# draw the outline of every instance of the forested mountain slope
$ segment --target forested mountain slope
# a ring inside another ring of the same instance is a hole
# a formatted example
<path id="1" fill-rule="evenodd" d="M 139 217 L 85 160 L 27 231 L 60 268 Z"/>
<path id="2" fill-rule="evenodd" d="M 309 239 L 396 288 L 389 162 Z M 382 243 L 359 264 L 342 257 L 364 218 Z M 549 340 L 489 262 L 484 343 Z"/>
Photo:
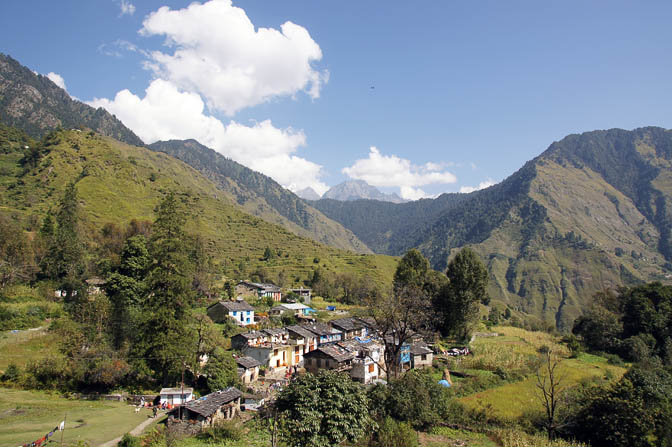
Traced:
<path id="1" fill-rule="evenodd" d="M 219 188 L 248 212 L 267 221 L 281 225 L 298 235 L 311 238 L 325 244 L 361 253 L 371 253 L 370 249 L 351 232 L 338 223 L 326 217 L 303 200 L 271 179 L 240 164 L 193 140 L 173 140 L 156 142 L 148 146 L 152 150 L 162 152 L 183 161 L 197 170 L 217 184 Z"/>
<path id="2" fill-rule="evenodd" d="M 120 141 L 135 145 L 143 145 L 142 140 L 110 113 L 101 108 L 96 109 L 70 97 L 67 92 L 56 85 L 48 77 L 35 73 L 9 56 L 0 53 L 0 122 L 6 125 L 24 129 L 32 138 L 40 138 L 49 131 L 60 126 L 66 128 L 87 127 L 103 135 L 112 137 Z"/>
<path id="3" fill-rule="evenodd" d="M 412 247 L 419 247 L 437 269 L 444 269 L 450 256 L 458 248 L 469 244 L 487 260 L 491 276 L 489 292 L 494 299 L 501 300 L 515 308 L 566 328 L 587 304 L 593 293 L 604 288 L 650 280 L 669 281 L 672 277 L 671 223 L 672 211 L 672 131 L 652 127 L 630 131 L 616 129 L 573 135 L 551 145 L 545 152 L 498 185 L 466 195 L 446 194 L 436 199 L 397 205 L 366 201 L 336 203 L 323 200 L 313 202 L 318 209 L 348 227 L 377 253 L 400 254 Z"/>
<path id="4" fill-rule="evenodd" d="M 29 231 L 36 231 L 48 210 L 54 207 L 69 182 L 75 181 L 82 212 L 83 227 L 88 243 L 95 247 L 98 236 L 107 223 L 124 227 L 131 219 L 153 220 L 155 207 L 168 192 L 175 191 L 190 211 L 189 232 L 202 238 L 206 249 L 222 272 L 235 277 L 245 277 L 261 267 L 272 277 L 277 277 L 281 270 L 288 284 L 309 278 L 318 264 L 326 271 L 348 272 L 365 276 L 381 286 L 390 283 L 396 259 L 378 255 L 362 255 L 329 247 L 296 235 L 283 228 L 245 213 L 222 192 L 215 183 L 184 163 L 167 155 L 141 147 L 128 145 L 90 131 L 62 130 L 52 132 L 29 149 L 24 149 L 25 143 L 31 140 L 20 131 L 0 126 L 0 213 L 16 221 Z M 275 254 L 272 260 L 262 259 L 268 247 Z"/>

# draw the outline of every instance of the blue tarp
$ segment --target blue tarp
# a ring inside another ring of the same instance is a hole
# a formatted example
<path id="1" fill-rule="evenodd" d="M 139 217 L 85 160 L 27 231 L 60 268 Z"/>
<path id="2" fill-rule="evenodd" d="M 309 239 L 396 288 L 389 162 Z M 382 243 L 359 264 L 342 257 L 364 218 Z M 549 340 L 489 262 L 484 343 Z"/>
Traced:
<path id="1" fill-rule="evenodd" d="M 452 385 L 446 380 L 441 380 L 437 383 L 445 387 L 449 387 Z"/>

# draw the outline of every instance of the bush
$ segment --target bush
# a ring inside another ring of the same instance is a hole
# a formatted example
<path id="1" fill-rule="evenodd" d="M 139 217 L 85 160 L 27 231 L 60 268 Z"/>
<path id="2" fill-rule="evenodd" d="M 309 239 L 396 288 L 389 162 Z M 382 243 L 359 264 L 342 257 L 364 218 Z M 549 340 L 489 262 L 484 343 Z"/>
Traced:
<path id="1" fill-rule="evenodd" d="M 7 382 L 18 383 L 21 377 L 21 371 L 19 367 L 13 363 L 10 363 L 0 378 L 3 382 Z"/>
<path id="2" fill-rule="evenodd" d="M 234 441 L 240 441 L 243 437 L 243 433 L 241 428 L 238 424 L 231 421 L 224 421 L 208 429 L 200 434 L 199 438 L 217 443 L 229 440 Z"/>
<path id="3" fill-rule="evenodd" d="M 378 432 L 376 434 L 376 439 L 372 446 L 376 447 L 418 447 L 418 436 L 409 423 L 396 421 L 390 417 L 386 417 L 380 425 Z"/>
<path id="4" fill-rule="evenodd" d="M 117 445 L 117 447 L 141 447 L 141 444 L 140 439 L 133 436 L 128 433 L 124 434 L 121 440 Z"/>

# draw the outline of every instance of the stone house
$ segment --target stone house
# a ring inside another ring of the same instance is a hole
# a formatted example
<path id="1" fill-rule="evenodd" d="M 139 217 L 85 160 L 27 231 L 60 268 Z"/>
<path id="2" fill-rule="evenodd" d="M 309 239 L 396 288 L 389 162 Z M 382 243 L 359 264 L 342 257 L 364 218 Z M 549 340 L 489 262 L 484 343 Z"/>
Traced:
<path id="1" fill-rule="evenodd" d="M 385 374 L 382 368 L 384 348 L 380 343 L 372 339 L 364 341 L 360 341 L 356 339 L 352 339 L 336 344 L 354 355 L 352 363 L 352 367 L 349 372 L 351 378 L 364 384 L 368 384 L 377 379 L 382 378 Z"/>
<path id="2" fill-rule="evenodd" d="M 320 346 L 331 343 L 334 343 L 342 340 L 342 332 L 324 323 L 314 323 L 302 325 L 303 328 L 311 332 L 317 336 L 318 340 L 318 346 Z"/>
<path id="3" fill-rule="evenodd" d="M 415 343 L 410 346 L 411 362 L 411 368 L 416 369 L 427 368 L 432 366 L 433 358 L 433 353 L 432 349 L 421 343 Z"/>
<path id="4" fill-rule="evenodd" d="M 356 337 L 364 337 L 368 335 L 368 331 L 367 324 L 359 318 L 348 317 L 344 318 L 336 319 L 329 321 L 329 325 L 343 333 L 343 340 L 347 340 Z"/>
<path id="5" fill-rule="evenodd" d="M 259 299 L 271 297 L 273 301 L 280 302 L 282 299 L 282 292 L 280 287 L 270 283 L 256 283 L 248 281 L 241 281 L 236 285 L 235 289 L 236 295 L 249 296 L 254 296 Z"/>
<path id="6" fill-rule="evenodd" d="M 310 288 L 306 288 L 300 287 L 302 288 L 295 289 L 291 289 L 291 292 L 295 293 L 297 295 L 301 298 L 302 298 L 304 304 L 310 304 L 311 302 L 311 295 L 312 291 Z"/>
<path id="7" fill-rule="evenodd" d="M 181 415 L 182 420 L 196 421 L 203 428 L 213 426 L 219 421 L 232 419 L 240 410 L 242 392 L 234 387 L 230 387 L 225 390 L 221 390 L 204 396 L 197 400 L 193 400 L 189 402 L 179 411 L 176 409 L 171 412 L 175 415 Z"/>
<path id="8" fill-rule="evenodd" d="M 238 375 L 241 380 L 242 384 L 248 384 L 253 382 L 257 380 L 259 376 L 259 371 L 260 363 L 255 359 L 251 357 L 247 356 L 243 356 L 235 359 L 238 366 Z"/>
<path id="9" fill-rule="evenodd" d="M 308 372 L 315 373 L 322 369 L 341 371 L 346 371 L 351 368 L 354 355 L 350 352 L 336 345 L 331 345 L 327 346 L 321 346 L 314 350 L 304 355 L 304 366 Z"/>

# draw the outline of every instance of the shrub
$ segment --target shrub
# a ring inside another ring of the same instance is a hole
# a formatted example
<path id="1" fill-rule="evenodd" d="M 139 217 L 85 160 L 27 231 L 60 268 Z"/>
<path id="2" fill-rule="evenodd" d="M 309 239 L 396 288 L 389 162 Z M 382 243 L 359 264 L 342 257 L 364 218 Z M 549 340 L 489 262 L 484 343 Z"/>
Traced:
<path id="1" fill-rule="evenodd" d="M 124 434 L 121 440 L 117 445 L 117 447 L 141 447 L 141 444 L 140 439 L 133 436 L 128 433 Z"/>
<path id="2" fill-rule="evenodd" d="M 199 435 L 200 439 L 211 441 L 217 443 L 229 440 L 234 441 L 240 441 L 243 437 L 243 433 L 241 428 L 238 424 L 231 421 L 224 421 L 206 430 Z"/>
<path id="3" fill-rule="evenodd" d="M 19 382 L 21 375 L 21 371 L 19 367 L 13 363 L 10 363 L 0 378 L 4 382 L 11 382 L 15 383 Z"/>
<path id="4" fill-rule="evenodd" d="M 418 447 L 418 436 L 409 423 L 396 421 L 390 417 L 386 417 L 380 425 L 379 429 L 376 435 L 376 441 L 373 443 L 374 447 Z"/>

